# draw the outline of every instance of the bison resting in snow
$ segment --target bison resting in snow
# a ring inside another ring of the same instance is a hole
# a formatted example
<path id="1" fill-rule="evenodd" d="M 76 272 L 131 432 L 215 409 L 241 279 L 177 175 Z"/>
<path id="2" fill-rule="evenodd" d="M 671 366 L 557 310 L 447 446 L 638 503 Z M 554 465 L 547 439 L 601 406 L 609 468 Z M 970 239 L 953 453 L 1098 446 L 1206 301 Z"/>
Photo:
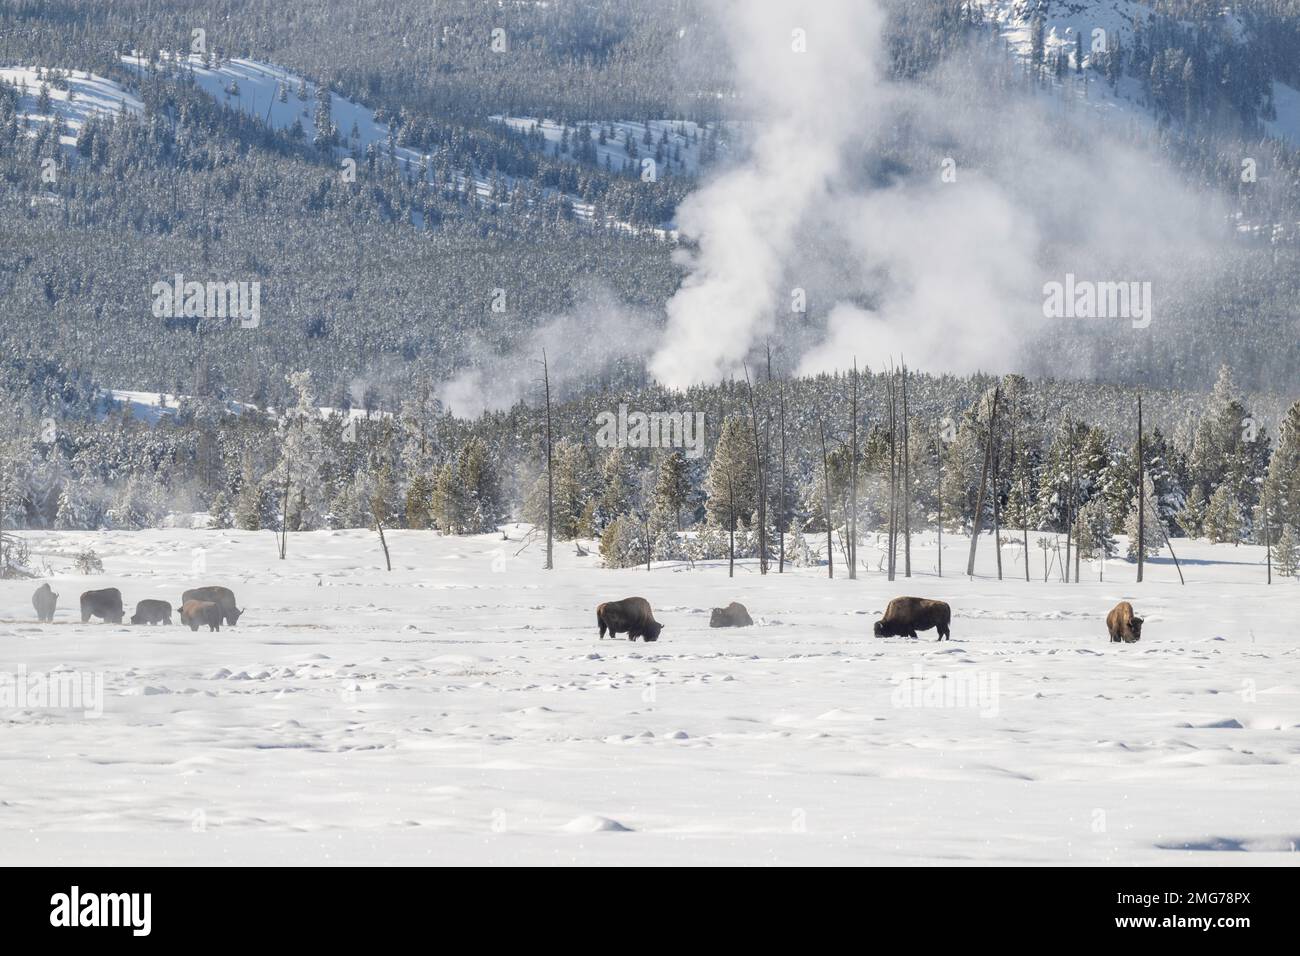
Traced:
<path id="1" fill-rule="evenodd" d="M 599 604 L 596 610 L 600 636 L 603 640 L 607 629 L 612 637 L 616 637 L 619 632 L 627 632 L 629 640 L 635 641 L 640 636 L 648 642 L 657 641 L 663 625 L 654 620 L 652 609 L 648 601 L 640 597 L 632 597 L 617 601 Z"/>
<path id="2" fill-rule="evenodd" d="M 1125 601 L 1116 605 L 1109 613 L 1107 617 L 1107 626 L 1110 637 L 1110 642 L 1134 643 L 1140 640 L 1143 622 L 1142 618 L 1135 617 L 1132 605 Z"/>
<path id="3" fill-rule="evenodd" d="M 712 608 L 710 623 L 711 628 L 730 627 L 744 627 L 753 625 L 752 619 L 743 604 L 734 601 L 724 608 Z"/>
<path id="4" fill-rule="evenodd" d="M 33 605 L 38 615 L 38 622 L 47 623 L 52 622 L 57 604 L 58 594 L 52 591 L 48 583 L 44 583 L 33 595 Z"/>
<path id="5" fill-rule="evenodd" d="M 911 597 L 898 597 L 889 602 L 883 617 L 873 625 L 875 637 L 905 636 L 916 638 L 918 631 L 937 628 L 938 640 L 950 639 L 949 626 L 952 612 L 947 602 Z"/>
<path id="6" fill-rule="evenodd" d="M 105 623 L 121 624 L 124 616 L 123 602 L 121 592 L 115 588 L 85 591 L 80 598 L 81 622 L 88 623 L 92 616 L 101 618 Z"/>

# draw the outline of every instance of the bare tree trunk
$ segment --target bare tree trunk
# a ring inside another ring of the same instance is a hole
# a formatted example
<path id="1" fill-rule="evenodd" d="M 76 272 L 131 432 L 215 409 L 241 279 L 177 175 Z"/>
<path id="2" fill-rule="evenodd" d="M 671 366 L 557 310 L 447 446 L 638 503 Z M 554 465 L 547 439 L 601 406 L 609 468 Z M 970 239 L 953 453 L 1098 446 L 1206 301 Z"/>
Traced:
<path id="1" fill-rule="evenodd" d="M 999 581 L 1003 580 L 1003 572 L 1000 541 L 1000 519 L 999 504 L 1000 492 L 999 469 L 999 449 L 996 437 L 992 438 L 994 449 L 992 455 L 992 494 L 991 498 L 993 523 L 993 530 L 997 575 Z"/>
<path id="2" fill-rule="evenodd" d="M 896 579 L 896 542 L 898 522 L 897 425 L 897 404 L 894 375 L 891 367 L 890 377 L 887 381 L 886 392 L 888 411 L 890 446 L 889 497 L 889 515 L 887 533 L 887 575 L 889 582 Z"/>
<path id="3" fill-rule="evenodd" d="M 1165 530 L 1164 525 L 1162 521 L 1160 526 L 1166 545 L 1169 549 L 1177 571 L 1180 578 L 1180 584 L 1185 585 L 1185 580 L 1181 571 L 1181 567 L 1173 548 L 1166 529 Z"/>
<path id="4" fill-rule="evenodd" d="M 1075 435 L 1074 422 L 1067 418 L 1067 425 L 1068 443 L 1067 448 L 1068 464 L 1067 469 L 1069 486 L 1067 490 L 1065 503 L 1066 549 L 1063 570 L 1065 584 L 1070 582 L 1070 569 L 1072 538 L 1074 515 L 1075 481 L 1074 449 Z"/>
<path id="5" fill-rule="evenodd" d="M 833 578 L 833 534 L 830 480 L 824 421 L 820 417 L 818 423 L 821 442 L 823 465 L 823 479 L 825 503 L 825 515 L 827 542 L 828 578 Z"/>
<path id="6" fill-rule="evenodd" d="M 973 577 L 977 550 L 978 537 L 982 530 L 983 508 L 991 457 L 993 438 L 996 427 L 997 409 L 1000 393 L 1000 386 L 995 386 L 989 422 L 989 430 L 980 482 L 972 524 L 972 533 L 968 559 L 967 574 Z"/>
<path id="7" fill-rule="evenodd" d="M 1263 512 L 1265 537 L 1267 574 L 1266 583 L 1271 585 L 1271 538 L 1269 518 L 1269 513 L 1267 489 L 1267 484 L 1265 483 L 1262 489 Z"/>
<path id="8" fill-rule="evenodd" d="M 392 569 L 390 553 L 386 541 L 383 524 L 382 520 L 377 515 L 375 521 L 376 527 L 386 563 L 386 568 L 390 573 Z"/>
<path id="9" fill-rule="evenodd" d="M 285 468 L 285 480 L 282 498 L 282 524 L 279 556 L 280 560 L 285 560 L 287 553 L 288 518 L 290 487 L 291 458 L 286 455 Z"/>
<path id="10" fill-rule="evenodd" d="M 907 578 L 911 577 L 910 524 L 911 508 L 910 459 L 910 433 L 907 385 L 907 366 L 903 362 L 902 372 L 903 472 L 903 507 L 904 537 L 904 573 Z"/>
<path id="11" fill-rule="evenodd" d="M 847 523 L 849 538 L 847 555 L 848 567 L 848 576 L 852 580 L 857 578 L 857 561 L 856 557 L 857 537 L 858 491 L 858 369 L 855 357 L 853 364 L 851 394 L 851 444 L 850 471 L 850 509 Z"/>
<path id="12" fill-rule="evenodd" d="M 1027 528 L 1028 522 L 1028 506 L 1027 491 L 1022 473 L 1020 486 L 1021 500 L 1022 545 L 1024 552 L 1024 566 L 1026 583 L 1030 581 L 1029 557 Z M 1010 482 L 1015 482 L 1018 448 L 1016 430 L 1020 413 L 1020 403 L 1021 399 L 1020 390 L 1018 385 L 1015 394 L 1015 402 L 1011 409 L 1011 426 L 1010 430 L 1011 452 L 1011 469 Z"/>
<path id="13" fill-rule="evenodd" d="M 942 562 L 943 507 L 942 471 L 944 451 L 942 437 L 936 432 L 937 472 L 938 534 L 937 540 L 938 550 L 938 576 L 942 578 Z"/>
<path id="14" fill-rule="evenodd" d="M 1143 582 L 1144 574 L 1145 544 L 1145 491 L 1144 472 L 1145 466 L 1143 442 L 1143 422 L 1142 395 L 1139 389 L 1137 399 L 1137 482 L 1138 516 L 1137 567 L 1137 583 Z"/>
<path id="15" fill-rule="evenodd" d="M 546 546 L 544 569 L 553 570 L 553 532 L 554 516 L 552 419 L 549 383 L 549 368 L 545 350 L 543 350 L 543 367 L 546 413 L 546 430 L 545 434 L 547 475 L 547 513 Z"/>
<path id="16" fill-rule="evenodd" d="M 729 524 L 729 577 L 734 577 L 735 549 L 735 507 L 734 484 L 730 473 L 728 473 Z"/>
<path id="17" fill-rule="evenodd" d="M 767 571 L 766 528 L 766 485 L 762 451 L 763 447 L 760 438 L 754 391 L 746 364 L 744 371 L 751 413 L 751 424 L 754 452 L 757 504 L 758 544 L 760 574 L 765 575 Z"/>
<path id="18" fill-rule="evenodd" d="M 783 573 L 785 556 L 784 547 L 784 540 L 786 513 L 787 456 L 785 418 L 785 390 L 783 385 L 780 396 L 779 415 L 781 468 L 779 479 L 780 483 L 778 492 L 779 554 L 778 573 Z"/>

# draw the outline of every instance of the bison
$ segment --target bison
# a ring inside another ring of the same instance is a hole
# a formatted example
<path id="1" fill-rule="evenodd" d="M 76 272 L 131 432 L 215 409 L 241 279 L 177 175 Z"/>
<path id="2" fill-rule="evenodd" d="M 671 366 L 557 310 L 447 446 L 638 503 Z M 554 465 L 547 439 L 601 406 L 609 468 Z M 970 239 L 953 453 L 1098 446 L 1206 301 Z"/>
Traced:
<path id="1" fill-rule="evenodd" d="M 44 583 L 35 592 L 32 599 L 33 605 L 38 615 L 38 622 L 45 623 L 52 623 L 57 604 L 58 594 L 52 591 L 48 583 Z"/>
<path id="2" fill-rule="evenodd" d="M 222 610 L 216 603 L 209 601 L 200 601 L 191 599 L 183 604 L 181 611 L 181 618 L 182 624 L 189 626 L 192 632 L 198 631 L 201 626 L 207 625 L 211 631 L 215 632 L 219 631 L 224 618 Z"/>
<path id="3" fill-rule="evenodd" d="M 208 586 L 185 591 L 180 602 L 182 607 L 189 601 L 211 602 L 217 605 L 221 611 L 223 622 L 229 626 L 235 626 L 243 611 L 237 607 L 234 593 L 228 588 L 217 586 Z"/>
<path id="4" fill-rule="evenodd" d="M 1131 603 L 1123 600 L 1113 608 L 1107 616 L 1106 622 L 1111 642 L 1135 643 L 1140 640 L 1143 620 L 1135 616 Z"/>
<path id="5" fill-rule="evenodd" d="M 123 600 L 120 591 L 114 588 L 83 592 L 80 599 L 81 623 L 88 623 L 92 617 L 98 617 L 107 623 L 121 624 L 124 616 Z"/>
<path id="6" fill-rule="evenodd" d="M 905 636 L 916 638 L 919 631 L 937 628 L 938 640 L 950 640 L 949 626 L 952 613 L 948 604 L 941 601 L 912 597 L 897 597 L 889 603 L 882 618 L 874 623 L 875 637 Z"/>
<path id="7" fill-rule="evenodd" d="M 711 628 L 732 627 L 745 627 L 753 625 L 753 621 L 743 604 L 734 601 L 724 608 L 712 608 L 710 623 Z"/>
<path id="8" fill-rule="evenodd" d="M 162 623 L 168 625 L 172 624 L 173 606 L 167 602 L 159 600 L 143 600 L 138 603 L 134 614 L 131 619 L 132 625 L 154 625 Z"/>
<path id="9" fill-rule="evenodd" d="M 658 640 L 663 625 L 654 620 L 652 609 L 648 601 L 640 597 L 631 597 L 618 601 L 599 604 L 596 613 L 600 636 L 603 640 L 607 629 L 613 639 L 619 632 L 627 632 L 629 640 L 633 641 L 642 636 L 647 643 Z"/>

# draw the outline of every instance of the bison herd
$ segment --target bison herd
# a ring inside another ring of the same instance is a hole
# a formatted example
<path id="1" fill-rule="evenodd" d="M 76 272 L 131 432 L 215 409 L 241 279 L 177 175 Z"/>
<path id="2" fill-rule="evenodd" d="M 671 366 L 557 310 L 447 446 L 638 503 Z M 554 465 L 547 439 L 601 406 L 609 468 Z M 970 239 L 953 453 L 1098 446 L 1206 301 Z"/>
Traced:
<path id="1" fill-rule="evenodd" d="M 950 640 L 951 607 L 944 601 L 905 596 L 890 601 L 881 619 L 875 622 L 873 629 L 875 637 L 903 636 L 917 638 L 917 632 L 935 629 L 939 640 Z M 631 597 L 618 601 L 603 603 L 597 606 L 596 613 L 600 639 L 604 638 L 607 630 L 612 638 L 626 632 L 629 640 L 634 641 L 641 637 L 648 642 L 657 641 L 663 625 L 655 620 L 649 602 L 641 597 Z M 1140 639 L 1143 620 L 1135 616 L 1130 602 L 1120 602 L 1106 617 L 1111 642 L 1135 643 Z M 734 601 L 725 608 L 712 608 L 709 627 L 734 627 L 751 626 L 753 621 L 744 605 Z"/>
<path id="2" fill-rule="evenodd" d="M 180 622 L 194 631 L 205 625 L 212 631 L 219 631 L 222 624 L 235 625 L 243 611 L 237 607 L 234 593 L 226 587 L 210 586 L 184 591 L 180 605 Z M 111 624 L 122 624 L 125 616 L 123 598 L 118 588 L 85 591 L 80 598 L 81 623 L 87 623 L 94 617 Z M 129 623 L 136 625 L 172 625 L 174 608 L 169 602 L 152 599 L 139 601 Z M 32 602 L 41 623 L 52 623 L 59 596 L 46 583 L 33 594 Z"/>
<path id="3" fill-rule="evenodd" d="M 939 640 L 950 640 L 951 608 L 946 602 L 903 595 L 890 601 L 881 619 L 874 623 L 873 632 L 876 637 L 917 637 L 918 632 L 935 629 Z M 600 639 L 625 633 L 630 641 L 657 642 L 664 625 L 656 620 L 649 602 L 640 596 L 598 604 L 596 614 Z M 219 632 L 222 625 L 235 626 L 242 613 L 230 588 L 210 586 L 185 591 L 180 601 L 180 622 L 196 632 L 202 625 Z M 94 616 L 107 623 L 122 624 L 125 613 L 121 592 L 116 588 L 85 591 L 80 598 L 81 621 L 86 624 Z M 1143 619 L 1135 615 L 1132 605 L 1126 601 L 1118 603 L 1107 615 L 1106 623 L 1111 642 L 1135 643 L 1141 639 Z M 129 623 L 135 625 L 172 624 L 173 606 L 165 601 L 151 599 L 139 601 Z M 749 627 L 754 623 L 744 605 L 734 601 L 725 608 L 712 608 L 710 627 Z M 52 623 L 59 596 L 45 583 L 33 595 L 32 602 L 41 623 Z"/>

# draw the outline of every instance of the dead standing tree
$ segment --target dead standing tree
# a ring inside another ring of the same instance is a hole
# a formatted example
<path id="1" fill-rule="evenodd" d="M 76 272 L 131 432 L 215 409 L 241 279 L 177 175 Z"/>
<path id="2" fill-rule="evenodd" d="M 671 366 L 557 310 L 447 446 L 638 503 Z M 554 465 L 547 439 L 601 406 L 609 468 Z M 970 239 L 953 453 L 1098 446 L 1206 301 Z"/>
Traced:
<path id="1" fill-rule="evenodd" d="M 886 408 L 889 436 L 889 498 L 886 541 L 887 551 L 886 557 L 887 579 L 893 581 L 896 575 L 897 496 L 896 402 L 894 373 L 891 367 L 885 386 L 886 394 Z"/>
<path id="2" fill-rule="evenodd" d="M 545 402 L 545 436 L 547 479 L 547 512 L 546 545 L 544 569 L 553 570 L 553 541 L 554 505 L 552 418 L 551 400 L 549 384 L 549 370 L 546 352 L 542 350 L 543 381 Z"/>
<path id="3" fill-rule="evenodd" d="M 765 575 L 767 571 L 766 508 L 766 479 L 763 456 L 763 444 L 760 438 L 756 401 L 753 387 L 746 363 L 744 371 L 751 416 L 751 427 L 754 450 L 754 461 L 756 484 L 759 566 L 761 575 Z"/>
<path id="4" fill-rule="evenodd" d="M 972 533 L 968 559 L 967 572 L 968 577 L 973 577 L 979 536 L 983 522 L 983 508 L 991 460 L 994 433 L 996 429 L 997 411 L 1000 392 L 1000 386 L 995 386 L 993 394 L 987 435 L 985 445 L 985 454 L 972 522 Z"/>
<path id="5" fill-rule="evenodd" d="M 903 455 L 902 466 L 904 558 L 904 576 L 911 578 L 911 549 L 910 532 L 911 498 L 910 443 L 909 411 L 907 385 L 907 367 L 904 361 L 901 365 L 902 387 L 902 437 Z"/>
<path id="6" fill-rule="evenodd" d="M 855 357 L 853 365 L 851 384 L 850 420 L 851 432 L 849 473 L 850 491 L 850 508 L 847 521 L 848 537 L 847 559 L 849 579 L 855 580 L 857 576 L 857 557 L 856 552 L 857 540 L 858 484 L 858 369 Z"/>
<path id="7" fill-rule="evenodd" d="M 824 420 L 819 417 L 818 422 L 822 453 L 824 504 L 827 541 L 827 551 L 828 577 L 833 579 L 833 537 L 832 496 Z"/>

